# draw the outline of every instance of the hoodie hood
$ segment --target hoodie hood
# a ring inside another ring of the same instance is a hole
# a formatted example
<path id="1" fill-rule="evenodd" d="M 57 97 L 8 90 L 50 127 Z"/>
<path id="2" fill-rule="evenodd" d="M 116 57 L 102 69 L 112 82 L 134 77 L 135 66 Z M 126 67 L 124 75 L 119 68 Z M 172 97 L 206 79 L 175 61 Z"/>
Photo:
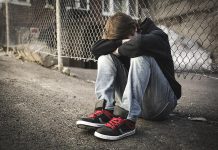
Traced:
<path id="1" fill-rule="evenodd" d="M 147 34 L 151 32 L 152 31 L 156 30 L 160 30 L 162 29 L 158 28 L 150 18 L 145 18 L 145 20 L 141 23 L 140 24 L 139 33 L 143 34 Z"/>

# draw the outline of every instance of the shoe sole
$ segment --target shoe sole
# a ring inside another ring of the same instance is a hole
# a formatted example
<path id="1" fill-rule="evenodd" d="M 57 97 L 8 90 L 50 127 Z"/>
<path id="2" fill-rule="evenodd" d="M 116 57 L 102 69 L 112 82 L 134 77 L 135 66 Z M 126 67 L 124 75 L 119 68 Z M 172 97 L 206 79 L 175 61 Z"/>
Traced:
<path id="1" fill-rule="evenodd" d="M 76 122 L 76 124 L 78 128 L 90 130 L 91 129 L 96 129 L 104 126 L 104 124 L 94 123 L 84 121 L 80 120 Z"/>
<path id="2" fill-rule="evenodd" d="M 119 136 L 112 136 L 106 135 L 99 133 L 96 131 L 95 130 L 94 136 L 96 136 L 98 138 L 106 140 L 118 140 L 131 135 L 135 134 L 136 129 L 135 131 L 135 129 L 131 131 L 123 134 Z"/>

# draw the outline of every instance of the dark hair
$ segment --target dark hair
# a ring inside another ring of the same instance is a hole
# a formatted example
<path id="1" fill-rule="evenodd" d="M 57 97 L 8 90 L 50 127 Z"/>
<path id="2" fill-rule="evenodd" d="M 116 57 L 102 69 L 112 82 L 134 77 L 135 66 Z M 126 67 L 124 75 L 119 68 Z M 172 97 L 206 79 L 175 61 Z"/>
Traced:
<path id="1" fill-rule="evenodd" d="M 137 24 L 135 20 L 130 17 L 130 16 L 120 12 L 119 12 L 115 14 L 108 19 L 105 26 L 105 30 L 104 33 L 103 38 L 108 39 L 125 39 L 132 35 L 134 35 L 135 31 L 137 27 Z"/>

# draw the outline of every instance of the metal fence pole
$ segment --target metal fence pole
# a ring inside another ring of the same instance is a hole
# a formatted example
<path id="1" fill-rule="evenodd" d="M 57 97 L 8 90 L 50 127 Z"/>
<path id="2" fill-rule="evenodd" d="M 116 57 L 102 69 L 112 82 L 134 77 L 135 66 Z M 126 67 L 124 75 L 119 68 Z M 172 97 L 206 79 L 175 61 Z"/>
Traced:
<path id="1" fill-rule="evenodd" d="M 57 29 L 56 27 L 57 35 L 57 43 L 58 59 L 58 67 L 59 71 L 61 71 L 63 67 L 63 61 L 61 55 L 62 57 L 61 48 L 61 21 L 60 12 L 61 14 L 60 9 L 60 0 L 56 0 L 56 25 Z"/>
<path id="2" fill-rule="evenodd" d="M 10 40 L 9 35 L 9 17 L 8 4 L 8 0 L 5 0 L 6 16 L 6 44 L 7 48 L 6 52 L 8 55 L 9 51 L 9 38 Z"/>

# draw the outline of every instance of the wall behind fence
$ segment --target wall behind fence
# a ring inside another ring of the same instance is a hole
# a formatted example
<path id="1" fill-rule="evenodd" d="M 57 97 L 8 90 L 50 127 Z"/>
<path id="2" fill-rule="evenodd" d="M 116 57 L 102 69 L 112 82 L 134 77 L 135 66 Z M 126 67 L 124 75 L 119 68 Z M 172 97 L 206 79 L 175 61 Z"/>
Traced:
<path id="1" fill-rule="evenodd" d="M 178 74 L 182 74 L 185 76 L 191 73 L 211 76 L 213 73 L 218 72 L 218 49 L 217 47 L 218 39 L 217 35 L 218 31 L 217 25 L 218 11 L 218 2 L 215 0 L 200 0 L 196 1 L 182 0 L 60 0 L 60 13 L 61 33 L 60 37 L 61 43 L 61 57 L 87 61 L 95 61 L 94 57 L 91 53 L 90 48 L 94 42 L 101 38 L 105 22 L 109 16 L 113 15 L 116 12 L 121 11 L 130 15 L 135 19 L 143 21 L 144 18 L 149 17 L 153 19 L 159 27 L 163 29 L 168 35 L 172 50 L 173 59 L 175 64 L 175 68 Z M 33 51 L 41 52 L 49 55 L 57 56 L 57 37 L 56 0 L 28 0 L 24 1 L 14 0 L 9 0 L 10 36 L 10 46 L 22 45 L 25 46 Z M 4 44 L 5 40 L 5 26 L 4 21 L 0 23 L 0 42 Z M 1 7 L 0 16 L 1 20 L 6 19 L 4 2 Z"/>

